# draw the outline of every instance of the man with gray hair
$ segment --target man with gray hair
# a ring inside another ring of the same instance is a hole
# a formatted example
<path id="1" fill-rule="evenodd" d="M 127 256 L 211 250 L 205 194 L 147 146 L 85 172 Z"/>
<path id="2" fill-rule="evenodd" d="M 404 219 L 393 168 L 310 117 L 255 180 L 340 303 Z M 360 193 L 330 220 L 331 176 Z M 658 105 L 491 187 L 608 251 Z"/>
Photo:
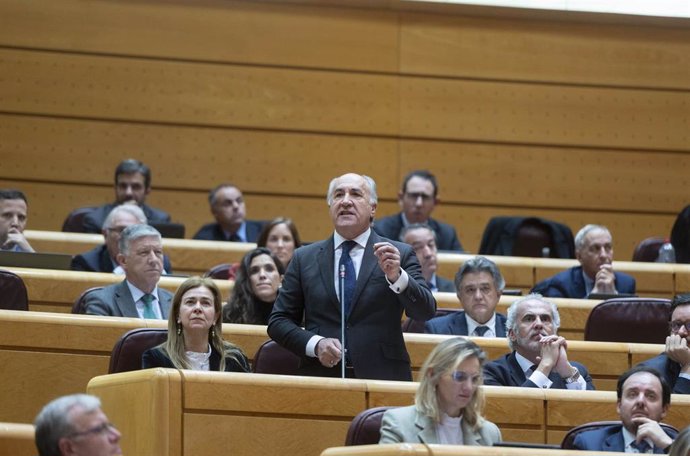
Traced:
<path id="1" fill-rule="evenodd" d="M 150 226 L 141 224 L 129 225 L 122 232 L 119 242 L 118 262 L 125 272 L 125 281 L 88 293 L 85 299 L 85 313 L 93 315 L 116 316 L 152 319 L 167 319 L 173 294 L 157 286 L 163 269 L 163 251 L 161 235 L 156 229 Z"/>
<path id="2" fill-rule="evenodd" d="M 400 326 L 403 310 L 412 318 L 425 322 L 435 314 L 436 302 L 423 277 L 417 257 L 409 245 L 381 237 L 370 228 L 377 206 L 376 183 L 368 176 L 349 173 L 331 180 L 327 198 L 334 231 L 328 239 L 308 245 L 296 250 L 286 272 L 268 324 L 268 334 L 275 341 L 301 357 L 300 374 L 332 377 L 344 374 L 349 377 L 391 380 L 412 380 L 410 362 Z M 341 331 L 345 332 L 344 345 L 341 336 Z"/>
<path id="3" fill-rule="evenodd" d="M 559 273 L 535 285 L 532 292 L 541 294 L 548 297 L 559 297 L 581 299 L 586 298 L 591 294 L 602 294 L 613 295 L 621 293 L 630 294 L 635 294 L 635 279 L 628 274 L 612 271 L 613 253 L 612 236 L 605 226 L 590 224 L 583 227 L 577 234 L 575 238 L 576 257 L 580 263 L 580 265 Z"/>
<path id="4" fill-rule="evenodd" d="M 560 323 L 560 317 L 556 305 L 537 294 L 530 294 L 513 302 L 509 308 L 506 325 L 510 347 L 513 351 L 496 360 L 487 363 L 484 368 L 484 385 L 513 386 L 582 390 L 594 388 L 590 375 L 583 365 L 568 360 L 567 349 L 567 341 L 556 334 Z"/>
<path id="5" fill-rule="evenodd" d="M 109 420 L 102 410 L 100 400 L 94 396 L 83 394 L 76 394 L 57 398 L 46 405 L 35 418 L 35 441 L 39 456 L 76 456 L 80 455 L 97 456 L 105 456 L 118 455 L 122 453 L 119 444 L 121 434 Z"/>
<path id="6" fill-rule="evenodd" d="M 422 269 L 422 274 L 432 292 L 455 292 L 456 289 L 452 281 L 436 275 L 437 267 L 437 254 L 436 233 L 429 225 L 418 223 L 408 225 L 403 228 L 400 236 L 400 240 L 412 246 Z"/>
<path id="7" fill-rule="evenodd" d="M 147 224 L 147 219 L 142 209 L 135 205 L 129 204 L 125 204 L 116 207 L 109 213 L 104 222 L 102 232 L 104 239 L 104 244 L 96 247 L 82 254 L 74 256 L 71 263 L 71 270 L 95 272 L 113 272 L 118 268 L 117 255 L 120 251 L 118 246 L 121 232 L 128 226 L 136 224 Z M 164 270 L 171 273 L 171 266 L 168 257 L 164 256 Z"/>
<path id="8" fill-rule="evenodd" d="M 431 319 L 425 324 L 425 333 L 486 337 L 506 337 L 505 325 L 506 321 L 505 316 L 495 311 L 505 285 L 505 281 L 498 267 L 493 261 L 481 256 L 476 256 L 463 264 L 459 269 L 455 277 L 456 293 L 464 310 Z"/>

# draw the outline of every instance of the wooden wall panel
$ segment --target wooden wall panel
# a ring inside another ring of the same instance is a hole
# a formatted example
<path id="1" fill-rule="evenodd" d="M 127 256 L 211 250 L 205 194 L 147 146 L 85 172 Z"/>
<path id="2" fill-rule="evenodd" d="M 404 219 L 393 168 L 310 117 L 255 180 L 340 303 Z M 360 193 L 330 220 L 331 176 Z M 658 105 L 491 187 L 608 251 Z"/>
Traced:
<path id="1" fill-rule="evenodd" d="M 421 14 L 401 14 L 400 69 L 406 73 L 460 77 L 604 85 L 690 89 L 690 29 L 677 27 L 640 27 L 634 24 L 602 25 L 589 22 L 565 22 L 554 18 L 550 20 L 515 20 L 500 18 Z"/>

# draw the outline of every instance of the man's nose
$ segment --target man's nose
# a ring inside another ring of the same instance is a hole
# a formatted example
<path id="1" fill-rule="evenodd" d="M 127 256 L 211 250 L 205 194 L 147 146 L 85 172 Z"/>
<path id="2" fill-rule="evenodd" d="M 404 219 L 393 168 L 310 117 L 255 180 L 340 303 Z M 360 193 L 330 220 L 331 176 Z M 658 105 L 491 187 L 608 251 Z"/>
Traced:
<path id="1" fill-rule="evenodd" d="M 424 202 L 423 197 L 422 195 L 417 195 L 417 197 L 415 199 L 415 205 L 418 206 L 422 206 Z"/>

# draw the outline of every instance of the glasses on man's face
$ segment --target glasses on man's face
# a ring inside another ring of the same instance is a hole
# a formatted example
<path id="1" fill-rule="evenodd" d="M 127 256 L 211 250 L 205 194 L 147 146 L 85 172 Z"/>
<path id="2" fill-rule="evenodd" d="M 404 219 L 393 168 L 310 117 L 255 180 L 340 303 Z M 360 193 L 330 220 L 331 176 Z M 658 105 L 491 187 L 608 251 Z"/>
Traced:
<path id="1" fill-rule="evenodd" d="M 107 432 L 112 432 L 116 429 L 114 425 L 110 422 L 106 422 L 94 427 L 80 432 L 75 432 L 68 435 L 68 438 L 83 437 L 83 436 L 94 435 L 98 436 L 103 434 Z"/>
<path id="2" fill-rule="evenodd" d="M 670 328 L 673 333 L 677 333 L 684 327 L 686 331 L 686 332 L 690 334 L 690 321 L 685 322 L 679 321 L 672 321 L 670 324 Z"/>
<path id="3" fill-rule="evenodd" d="M 472 385 L 479 385 L 481 381 L 481 375 L 477 374 L 472 374 L 462 371 L 454 371 L 450 373 L 451 378 L 457 383 L 464 383 L 470 381 Z"/>

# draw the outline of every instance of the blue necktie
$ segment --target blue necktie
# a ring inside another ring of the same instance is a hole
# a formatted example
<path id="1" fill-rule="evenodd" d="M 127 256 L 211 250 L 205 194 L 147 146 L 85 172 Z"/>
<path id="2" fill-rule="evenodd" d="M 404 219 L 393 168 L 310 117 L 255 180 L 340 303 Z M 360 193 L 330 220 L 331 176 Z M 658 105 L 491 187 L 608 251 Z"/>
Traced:
<path id="1" fill-rule="evenodd" d="M 143 318 L 146 319 L 158 319 L 154 311 L 152 303 L 154 298 L 152 294 L 146 294 L 140 299 L 144 303 L 144 307 Z"/>
<path id="2" fill-rule="evenodd" d="M 643 440 L 638 443 L 639 442 L 633 441 L 630 445 L 631 447 L 637 449 L 639 453 L 647 453 L 647 451 L 652 448 L 651 447 L 646 440 Z"/>
<path id="3" fill-rule="evenodd" d="M 349 315 L 350 309 L 356 286 L 356 275 L 353 262 L 350 256 L 350 252 L 355 245 L 358 245 L 353 241 L 346 241 L 341 244 L 342 250 L 338 269 L 340 275 L 344 267 L 344 283 L 342 292 L 345 296 L 341 296 L 341 301 L 344 305 L 345 311 L 345 315 Z M 341 278 L 339 274 L 339 280 Z"/>

